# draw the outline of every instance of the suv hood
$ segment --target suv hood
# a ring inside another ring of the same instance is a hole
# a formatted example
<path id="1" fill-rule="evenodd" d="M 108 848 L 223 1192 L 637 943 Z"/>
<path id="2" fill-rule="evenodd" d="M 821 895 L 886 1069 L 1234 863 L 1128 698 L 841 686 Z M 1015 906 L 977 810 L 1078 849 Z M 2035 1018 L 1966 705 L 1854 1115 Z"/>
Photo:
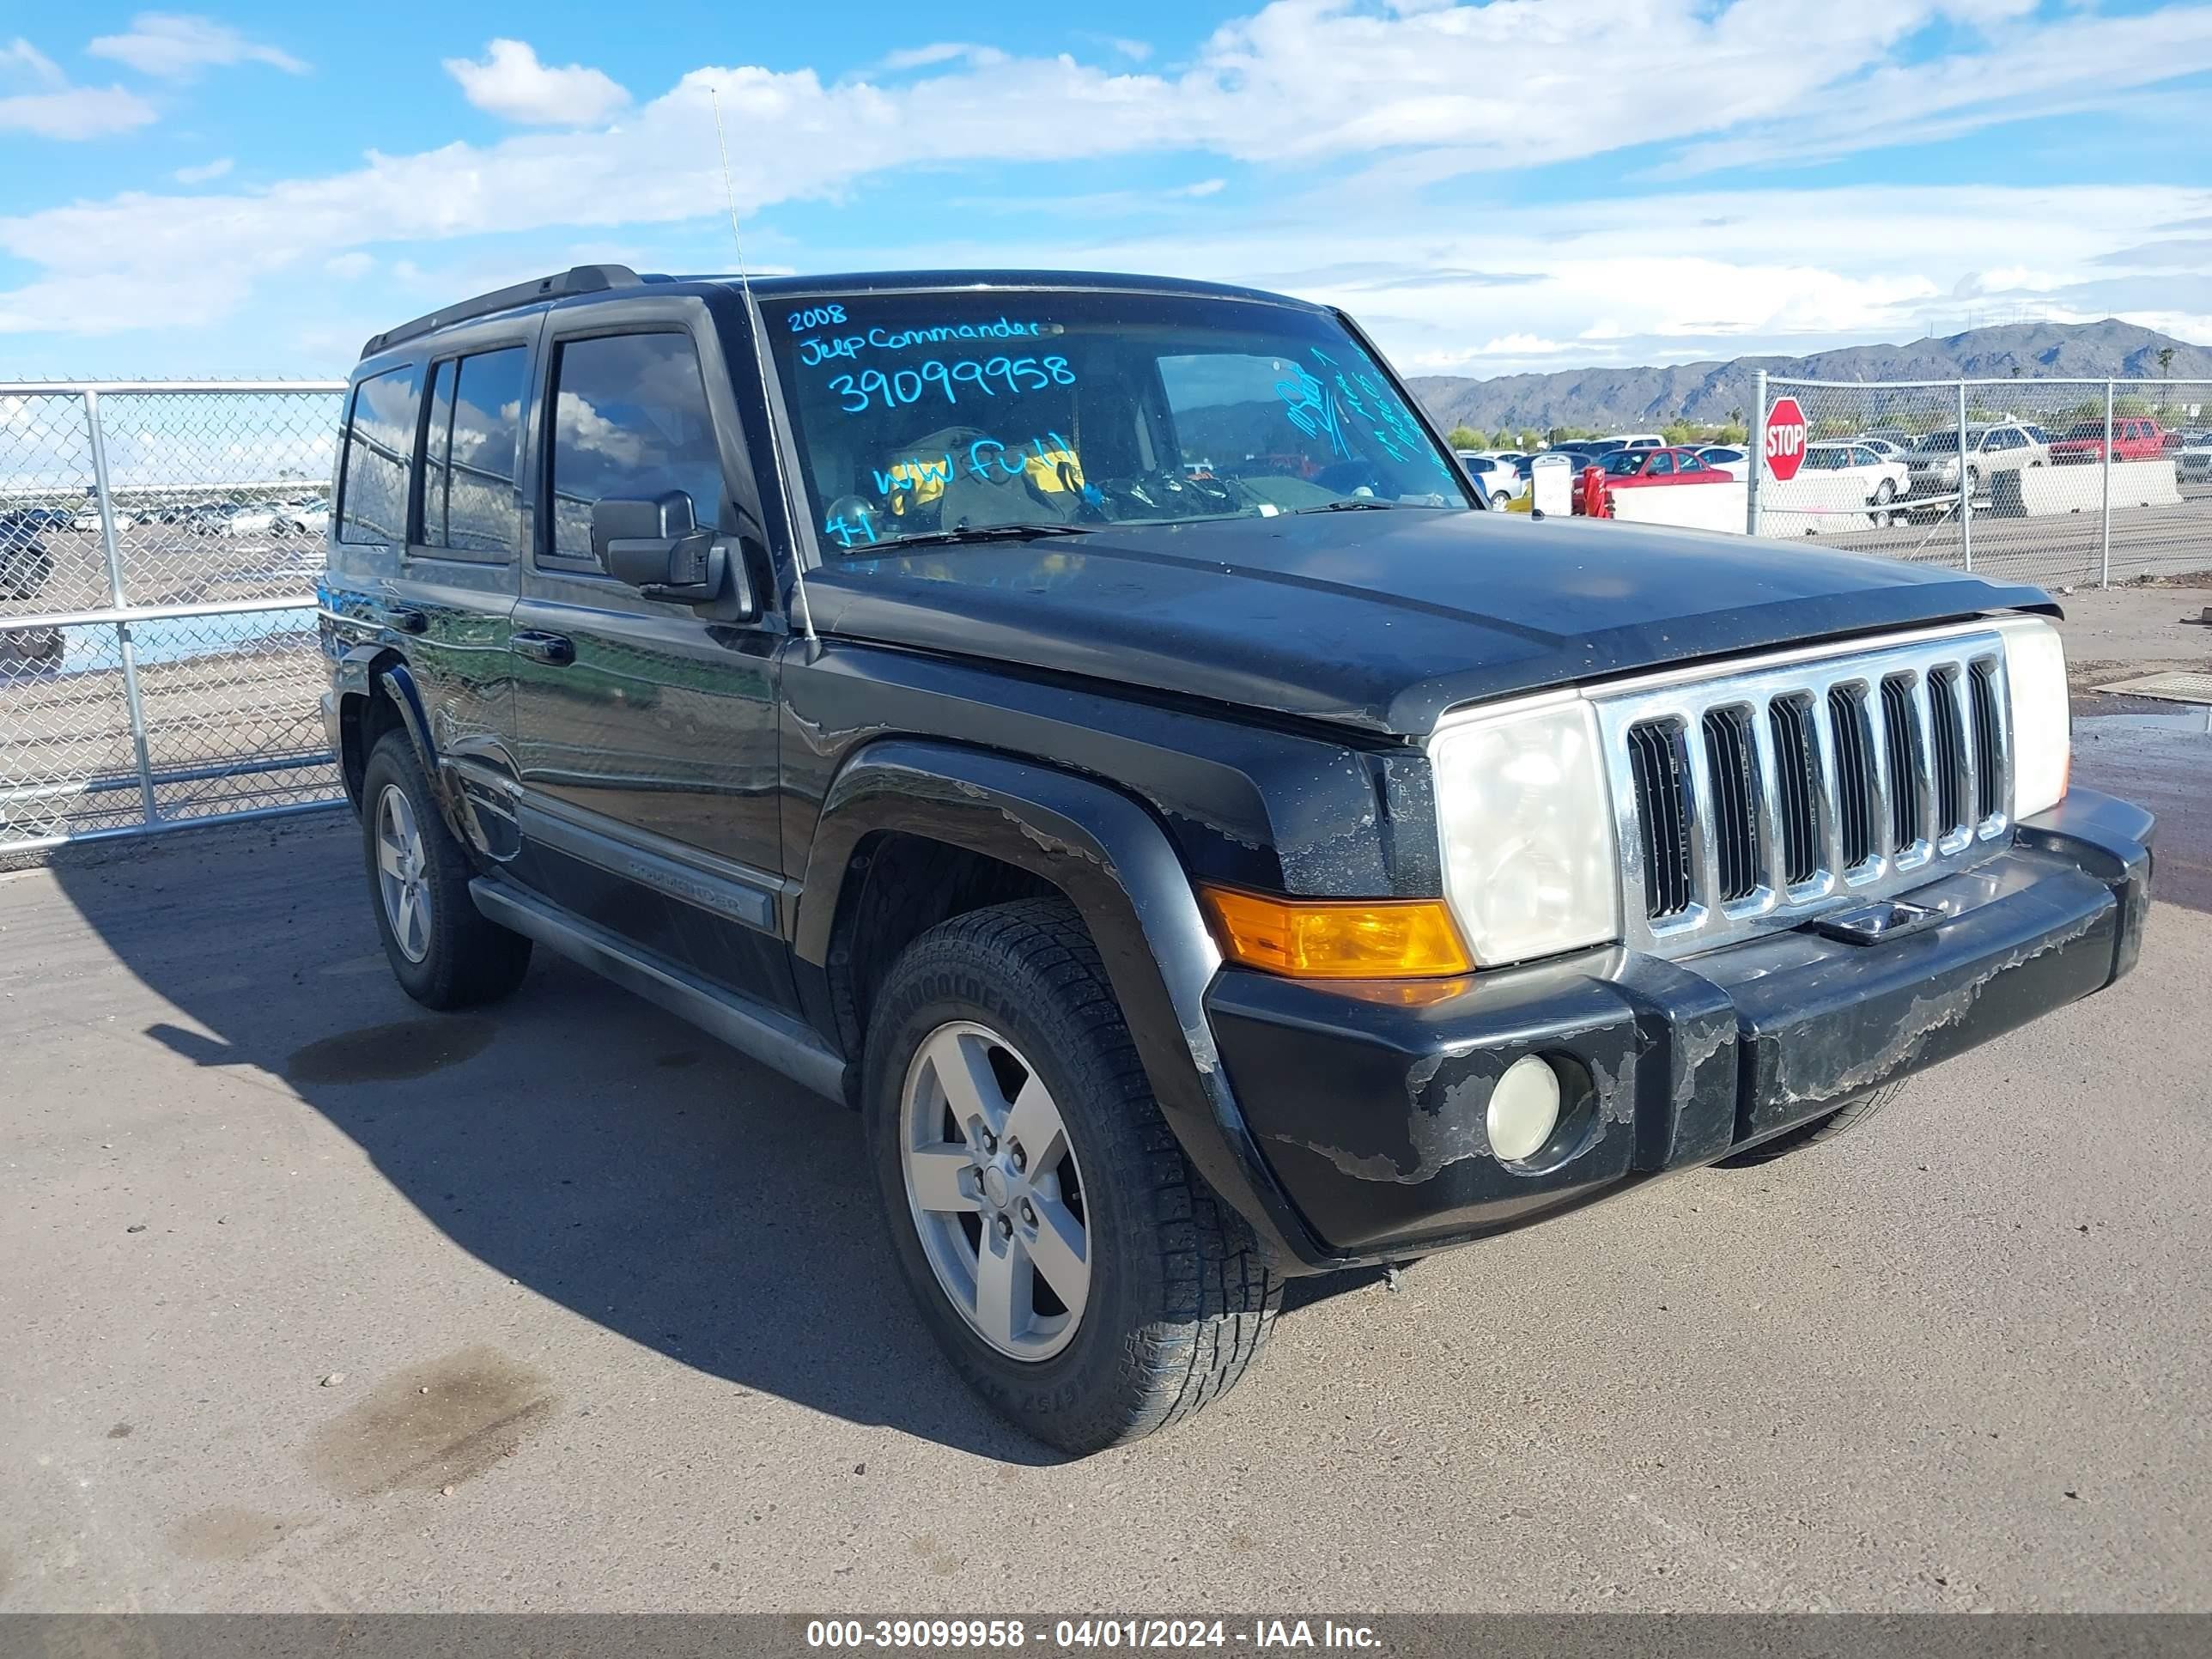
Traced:
<path id="1" fill-rule="evenodd" d="M 1111 526 L 1089 534 L 839 559 L 807 574 L 809 607 L 817 633 L 960 655 L 1401 736 L 1424 735 L 1449 707 L 1696 659 L 2014 608 L 2055 609 L 2042 590 L 1794 544 L 1618 523 L 1400 507 L 1161 526 Z"/>

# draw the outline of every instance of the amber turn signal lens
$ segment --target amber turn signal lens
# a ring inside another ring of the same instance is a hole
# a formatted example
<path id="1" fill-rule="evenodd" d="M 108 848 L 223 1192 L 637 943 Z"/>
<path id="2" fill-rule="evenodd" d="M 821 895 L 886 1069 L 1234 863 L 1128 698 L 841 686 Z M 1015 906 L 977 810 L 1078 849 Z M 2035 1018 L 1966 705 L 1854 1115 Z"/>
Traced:
<path id="1" fill-rule="evenodd" d="M 1200 892 L 1225 956 L 1244 965 L 1291 976 L 1344 979 L 1426 977 L 1468 973 L 1474 965 L 1443 900 L 1371 900 L 1334 901 L 1279 897 L 1218 887 L 1200 887 Z"/>

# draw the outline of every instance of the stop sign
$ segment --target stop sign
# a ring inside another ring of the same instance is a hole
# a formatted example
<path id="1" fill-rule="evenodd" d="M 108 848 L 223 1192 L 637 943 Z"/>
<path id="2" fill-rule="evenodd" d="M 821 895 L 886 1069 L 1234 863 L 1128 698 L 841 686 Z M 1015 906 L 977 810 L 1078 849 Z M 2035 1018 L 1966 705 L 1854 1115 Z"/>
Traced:
<path id="1" fill-rule="evenodd" d="M 1806 453 L 1807 420 L 1796 398 L 1785 396 L 1777 400 L 1768 411 L 1765 428 L 1764 454 L 1771 473 L 1778 480 L 1786 482 L 1796 477 Z"/>

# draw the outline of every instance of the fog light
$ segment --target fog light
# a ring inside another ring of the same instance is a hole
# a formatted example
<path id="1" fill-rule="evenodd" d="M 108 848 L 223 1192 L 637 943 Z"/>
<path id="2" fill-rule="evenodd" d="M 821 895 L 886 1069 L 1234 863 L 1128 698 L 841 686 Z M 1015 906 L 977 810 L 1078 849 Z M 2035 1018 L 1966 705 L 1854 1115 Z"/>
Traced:
<path id="1" fill-rule="evenodd" d="M 1561 1101 L 1560 1081 L 1550 1064 L 1540 1057 L 1527 1056 L 1511 1064 L 1498 1079 L 1489 1099 L 1486 1124 L 1492 1152 L 1501 1159 L 1517 1162 L 1535 1155 L 1550 1139 L 1559 1121 Z"/>

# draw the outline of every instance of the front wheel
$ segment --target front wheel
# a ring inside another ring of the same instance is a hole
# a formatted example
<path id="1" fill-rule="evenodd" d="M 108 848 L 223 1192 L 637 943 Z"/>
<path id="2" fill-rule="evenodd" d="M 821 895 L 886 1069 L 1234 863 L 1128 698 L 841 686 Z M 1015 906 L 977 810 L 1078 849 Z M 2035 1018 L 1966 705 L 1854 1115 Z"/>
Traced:
<path id="1" fill-rule="evenodd" d="M 869 1025 L 863 1097 L 866 1133 L 896 1257 L 926 1322 L 957 1371 L 996 1412 L 1042 1441 L 1079 1455 L 1135 1439 L 1188 1417 L 1227 1392 L 1258 1355 L 1280 1302 L 1281 1280 L 1269 1271 L 1248 1227 L 1193 1171 L 1158 1110 L 1091 939 L 1068 902 L 1047 898 L 1006 904 L 956 917 L 919 938 L 890 969 Z"/>

